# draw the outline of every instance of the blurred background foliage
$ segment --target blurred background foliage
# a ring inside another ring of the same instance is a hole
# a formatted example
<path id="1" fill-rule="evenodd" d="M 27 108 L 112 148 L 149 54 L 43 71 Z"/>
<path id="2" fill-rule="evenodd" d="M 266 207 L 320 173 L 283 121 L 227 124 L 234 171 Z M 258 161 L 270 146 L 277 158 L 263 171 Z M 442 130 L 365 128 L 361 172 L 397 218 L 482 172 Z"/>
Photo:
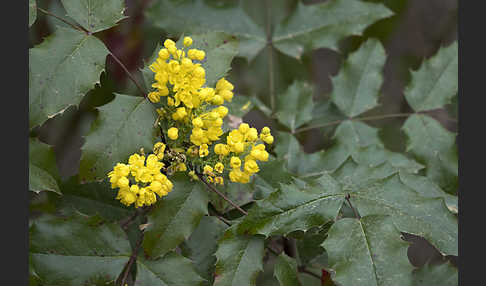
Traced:
<path id="1" fill-rule="evenodd" d="M 333 88 L 330 78 L 337 74 L 344 59 L 370 37 L 379 39 L 385 48 L 387 56 L 384 72 L 384 82 L 381 89 L 380 106 L 362 114 L 366 116 L 412 112 L 404 97 L 403 90 L 410 80 L 410 71 L 418 68 L 423 60 L 435 54 L 441 46 L 447 46 L 457 39 L 457 0 L 370 0 L 366 2 L 381 2 L 396 14 L 390 17 L 379 21 L 368 27 L 361 36 L 349 37 L 339 43 L 339 52 L 323 48 L 305 54 L 298 61 L 274 49 L 275 93 L 278 98 L 296 79 L 306 80 L 314 85 L 313 94 L 314 102 L 328 99 Z M 96 108 L 114 99 L 113 93 L 138 94 L 136 87 L 128 78 L 122 69 L 111 57 L 106 57 L 106 71 L 101 74 L 101 82 L 84 97 L 79 107 L 70 107 L 62 114 L 50 119 L 32 131 L 41 141 L 54 146 L 60 176 L 66 180 L 77 173 L 84 138 L 97 114 Z M 134 76 L 143 82 L 142 76 L 139 70 L 153 53 L 155 47 L 170 35 L 162 29 L 156 27 L 145 15 L 146 10 L 155 0 L 127 0 L 125 13 L 128 17 L 116 26 L 97 34 L 111 52 L 117 56 Z M 264 114 L 265 106 L 270 106 L 269 73 L 268 59 L 270 55 L 268 48 L 264 48 L 250 63 L 243 57 L 234 58 L 228 78 L 235 86 L 235 95 L 254 97 L 264 106 L 255 106 L 242 120 L 259 129 L 265 126 L 275 127 L 276 122 Z M 276 0 L 272 1 L 246 0 L 240 3 L 253 22 L 265 28 L 268 15 L 264 5 L 271 5 L 271 19 L 273 27 L 288 16 L 297 6 L 297 0 Z M 400 128 L 406 118 L 391 118 L 366 122 L 372 126 L 380 128 L 379 134 L 387 149 L 404 153 L 406 144 L 406 136 Z M 313 129 L 295 135 L 308 154 L 331 146 L 331 128 Z M 40 43 L 54 31 L 56 25 L 65 26 L 63 22 L 38 12 L 36 23 L 29 29 L 30 48 Z M 417 237 L 410 236 L 406 238 L 413 243 L 409 250 L 409 258 L 414 266 L 423 266 L 428 259 L 440 259 L 433 247 Z M 450 131 L 457 132 L 457 96 L 445 109 L 429 113 Z M 42 0 L 37 3 L 39 7 L 69 19 L 59 0 Z M 36 196 L 31 206 L 31 213 L 35 215 L 36 208 L 51 208 L 46 197 L 52 195 L 44 193 Z M 279 285 L 272 275 L 273 261 L 264 267 L 271 269 L 258 277 L 262 285 Z M 207 0 L 212 5 L 237 5 L 237 0 Z M 326 0 L 303 0 L 304 5 L 312 5 Z M 303 285 L 312 285 L 317 282 L 311 276 Z"/>

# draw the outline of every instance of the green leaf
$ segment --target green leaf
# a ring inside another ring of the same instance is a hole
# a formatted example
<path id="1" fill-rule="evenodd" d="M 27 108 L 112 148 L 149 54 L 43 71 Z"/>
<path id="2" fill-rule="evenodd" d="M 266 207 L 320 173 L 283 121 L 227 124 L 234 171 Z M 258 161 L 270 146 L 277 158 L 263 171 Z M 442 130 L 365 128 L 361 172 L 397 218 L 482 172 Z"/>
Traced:
<path id="1" fill-rule="evenodd" d="M 338 42 L 346 37 L 353 35 L 361 35 L 367 26 L 381 19 L 391 16 L 392 12 L 383 5 L 360 1 L 352 0 L 331 0 L 324 3 L 310 5 L 306 5 L 299 1 L 295 10 L 292 15 L 275 28 L 273 36 L 273 44 L 275 48 L 288 55 L 295 58 L 300 59 L 303 54 L 314 49 L 323 48 L 338 49 Z"/>
<path id="2" fill-rule="evenodd" d="M 277 134 L 275 151 L 280 159 L 286 160 L 289 172 L 297 176 L 309 176 L 319 174 L 328 170 L 328 166 L 332 166 L 332 158 L 330 163 L 323 158 L 327 155 L 323 150 L 311 154 L 305 153 L 297 140 L 292 134 L 285 132 L 278 132 Z"/>
<path id="3" fill-rule="evenodd" d="M 274 159 L 270 158 L 268 162 L 263 163 L 261 167 L 259 172 L 255 174 L 253 182 L 254 196 L 255 199 L 261 199 L 267 197 L 279 188 L 280 184 L 286 184 L 290 183 L 292 179 L 291 174 L 287 170 L 285 166 L 287 162 L 282 159 Z"/>
<path id="4" fill-rule="evenodd" d="M 31 266 L 44 285 L 92 285 L 99 281 L 111 282 L 116 279 L 129 259 L 131 252 L 129 243 L 124 233 L 118 224 L 112 224 L 101 222 L 96 216 L 91 218 L 78 216 L 67 218 L 54 217 L 46 215 L 35 220 L 30 230 L 30 244 Z"/>
<path id="5" fill-rule="evenodd" d="M 35 21 L 37 16 L 37 7 L 36 0 L 29 0 L 29 26 L 30 28 Z"/>
<path id="6" fill-rule="evenodd" d="M 38 139 L 29 138 L 29 190 L 38 193 L 42 191 L 51 191 L 60 195 L 62 194 L 58 185 L 58 180 L 60 179 L 56 163 L 55 154 L 52 147 L 37 140 Z"/>
<path id="7" fill-rule="evenodd" d="M 127 162 L 129 156 L 143 148 L 148 151 L 152 149 L 157 137 L 157 130 L 152 127 L 157 117 L 155 109 L 150 102 L 142 97 L 137 97 L 119 94 L 116 94 L 115 99 L 109 103 L 99 108 L 99 114 L 97 119 L 93 123 L 89 133 L 85 138 L 87 142 L 81 147 L 82 152 L 79 175 L 81 182 L 105 179 L 109 171 L 119 162 Z"/>
<path id="8" fill-rule="evenodd" d="M 432 181 L 429 178 L 422 176 L 411 174 L 407 172 L 400 171 L 399 175 L 402 182 L 406 185 L 414 190 L 422 196 L 430 198 L 437 197 L 443 197 L 448 209 L 453 213 L 458 214 L 458 198 L 445 192 L 441 189 Z"/>
<path id="9" fill-rule="evenodd" d="M 222 236 L 227 226 L 217 218 L 208 216 L 204 216 L 201 220 L 198 226 L 191 235 L 186 242 L 181 245 L 182 255 L 189 258 L 192 262 L 198 274 L 207 281 L 204 285 L 212 285 L 214 279 L 213 275 L 215 268 L 216 259 L 215 254 L 218 246 L 217 242 Z"/>
<path id="10" fill-rule="evenodd" d="M 298 279 L 297 272 L 297 262 L 292 258 L 288 256 L 284 253 L 281 253 L 277 258 L 274 268 L 274 275 L 279 282 L 281 286 L 290 286 L 301 285 Z"/>
<path id="11" fill-rule="evenodd" d="M 168 178 L 173 182 L 174 186 L 172 192 L 167 196 L 157 202 L 154 209 L 148 214 L 148 225 L 145 231 L 143 246 L 146 254 L 151 257 L 156 258 L 176 248 L 182 242 L 189 237 L 198 225 L 202 217 L 207 214 L 208 192 L 202 183 L 189 181 L 188 177 L 184 174 L 179 174 Z"/>
<path id="12" fill-rule="evenodd" d="M 323 130 L 322 127 L 326 127 L 328 126 L 332 127 L 336 121 L 343 120 L 347 117 L 342 113 L 332 101 L 328 99 L 321 100 L 316 100 L 312 113 L 312 120 L 308 122 L 307 128 L 311 128 L 315 126 L 316 128 L 321 127 L 321 130 Z"/>
<path id="13" fill-rule="evenodd" d="M 174 252 L 171 252 L 166 255 L 156 260 L 146 260 L 140 255 L 137 260 L 137 273 L 135 285 L 154 286 L 193 286 L 203 285 L 201 284 L 205 280 L 197 274 L 192 265 L 190 260 Z"/>
<path id="14" fill-rule="evenodd" d="M 204 50 L 206 54 L 205 60 L 203 61 L 202 66 L 206 71 L 206 86 L 215 87 L 217 81 L 223 77 L 225 77 L 231 68 L 231 62 L 238 52 L 238 48 L 239 44 L 237 39 L 230 35 L 220 32 L 215 32 L 211 31 L 203 34 L 194 34 L 189 36 L 193 39 L 193 43 L 189 48 Z M 183 45 L 183 37 L 180 37 L 177 43 L 181 49 Z"/>
<path id="15" fill-rule="evenodd" d="M 413 268 L 407 258 L 407 251 L 408 245 L 405 241 L 401 240 L 401 235 L 394 225 L 391 219 L 386 216 L 365 216 L 360 219 L 348 218 L 341 219 L 334 223 L 328 233 L 328 237 L 322 245 L 326 250 L 328 254 L 330 267 L 336 274 L 331 278 L 340 285 L 347 286 L 361 285 L 365 286 L 404 285 L 411 285 L 412 272 Z"/>
<path id="16" fill-rule="evenodd" d="M 455 143 L 456 134 L 449 131 L 442 127 L 440 123 L 431 117 L 424 115 L 415 114 L 409 117 L 402 128 L 408 138 L 407 152 L 409 152 L 421 163 L 426 164 L 426 175 L 435 182 L 443 189 L 447 192 L 455 194 L 458 186 L 458 166 L 457 147 Z"/>
<path id="17" fill-rule="evenodd" d="M 99 82 L 100 74 L 104 69 L 106 56 L 109 52 L 101 41 L 97 38 L 72 29 L 58 27 L 56 31 L 40 44 L 29 50 L 29 128 L 39 125 L 48 119 L 66 110 L 68 106 L 79 104 L 83 96 Z"/>
<path id="18" fill-rule="evenodd" d="M 333 178 L 325 173 L 314 182 L 304 186 L 294 183 L 287 185 L 281 185 L 280 189 L 264 199 L 256 202 L 256 205 L 249 210 L 248 214 L 237 226 L 238 233 L 253 234 L 261 234 L 266 236 L 275 235 L 285 235 L 296 230 L 300 230 L 305 231 L 313 227 L 321 225 L 335 219 L 344 199 L 344 196 L 339 185 Z"/>
<path id="19" fill-rule="evenodd" d="M 348 161 L 332 175 L 340 183 L 343 191 L 350 194 L 350 199 L 352 204 L 362 216 L 371 215 L 390 215 L 395 224 L 400 231 L 417 235 L 425 238 L 442 253 L 456 255 L 458 246 L 457 237 L 458 232 L 457 219 L 447 208 L 442 197 L 428 198 L 424 197 L 406 185 L 402 183 L 396 169 L 391 167 L 386 163 L 374 168 L 358 165 L 352 161 Z"/>
<path id="20" fill-rule="evenodd" d="M 278 98 L 276 109 L 277 110 L 276 115 L 278 120 L 292 131 L 313 119 L 312 118 L 313 103 L 312 98 L 313 93 L 312 88 L 308 83 L 298 81 L 294 81 L 294 83 L 281 95 Z"/>
<path id="21" fill-rule="evenodd" d="M 411 81 L 406 88 L 404 92 L 407 101 L 416 112 L 440 108 L 447 104 L 451 103 L 451 99 L 458 93 L 458 45 L 457 41 L 447 47 L 443 47 L 432 57 L 424 61 L 421 66 L 417 71 L 412 71 L 412 76 Z"/>
<path id="22" fill-rule="evenodd" d="M 332 78 L 333 90 L 331 94 L 332 101 L 338 106 L 341 111 L 349 117 L 354 117 L 377 106 L 378 104 L 378 98 L 383 79 L 382 73 L 386 58 L 385 51 L 379 40 L 373 39 L 368 39 L 356 52 L 352 53 L 344 63 L 338 74 Z"/>
<path id="23" fill-rule="evenodd" d="M 302 237 L 298 237 L 296 241 L 296 245 L 297 247 L 299 260 L 301 265 L 306 265 L 318 259 L 322 254 L 326 255 L 322 246 L 321 245 L 327 236 L 327 233 L 332 224 L 332 222 L 325 224 L 319 228 L 313 228 L 303 233 Z"/>
<path id="24" fill-rule="evenodd" d="M 97 215 L 108 221 L 118 221 L 131 215 L 135 212 L 134 207 L 127 207 L 115 199 L 117 194 L 117 190 L 111 189 L 110 183 L 105 180 L 102 182 L 79 184 L 77 176 L 59 185 L 64 195 L 58 200 L 56 208 L 64 214 L 71 214 L 75 212 L 81 213 L 88 216 Z"/>
<path id="25" fill-rule="evenodd" d="M 239 4 L 227 3 L 211 1 L 195 0 L 184 0 L 180 1 L 168 0 L 161 1 L 157 1 L 147 9 L 146 16 L 153 22 L 155 26 L 162 28 L 174 37 L 178 37 L 182 34 L 193 34 L 204 33 L 208 31 L 221 32 L 236 36 L 240 44 L 239 55 L 246 58 L 250 61 L 266 46 L 266 36 L 262 28 L 256 25 L 251 19 L 242 9 Z"/>
<path id="26" fill-rule="evenodd" d="M 413 285 L 420 286 L 438 285 L 445 286 L 458 286 L 458 272 L 457 268 L 453 266 L 448 262 L 442 264 L 438 265 L 431 265 L 428 263 L 416 271 L 414 271 L 413 280 Z"/>
<path id="27" fill-rule="evenodd" d="M 108 29 L 116 25 L 116 23 L 123 19 L 128 18 L 123 15 L 125 8 L 123 0 L 61 0 L 64 7 L 68 15 L 74 19 L 83 27 L 87 30 L 93 33 Z"/>
<path id="28" fill-rule="evenodd" d="M 217 258 L 215 273 L 216 276 L 214 286 L 240 286 L 255 285 L 258 272 L 263 271 L 264 239 L 260 236 L 256 236 L 236 235 L 235 227 L 231 227 L 225 232 L 223 236 L 218 242 L 218 248 L 215 254 Z"/>
<path id="29" fill-rule="evenodd" d="M 241 118 L 254 108 L 254 103 L 250 97 L 236 94 L 232 99 L 231 103 L 226 101 L 224 105 L 229 109 L 229 115 L 239 117 Z"/>

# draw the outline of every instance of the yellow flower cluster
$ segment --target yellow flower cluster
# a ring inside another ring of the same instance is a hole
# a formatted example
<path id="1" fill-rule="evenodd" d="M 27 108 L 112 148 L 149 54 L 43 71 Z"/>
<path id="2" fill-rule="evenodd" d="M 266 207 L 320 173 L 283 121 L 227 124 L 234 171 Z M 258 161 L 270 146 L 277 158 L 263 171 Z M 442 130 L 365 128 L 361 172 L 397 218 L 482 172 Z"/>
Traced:
<path id="1" fill-rule="evenodd" d="M 160 197 L 166 196 L 173 189 L 173 184 L 165 175 L 160 172 L 164 165 L 160 160 L 164 159 L 165 144 L 159 142 L 154 145 L 154 153 L 149 155 L 145 158 L 144 154 L 134 154 L 129 157 L 128 164 L 118 163 L 111 172 L 108 173 L 112 189 L 120 188 L 116 198 L 122 203 L 128 206 L 134 203 L 136 208 L 151 205 L 157 201 L 156 194 Z"/>
<path id="2" fill-rule="evenodd" d="M 274 140 L 269 128 L 265 126 L 259 134 L 257 129 L 243 123 L 223 137 L 223 121 L 229 111 L 223 104 L 232 100 L 234 86 L 223 77 L 216 84 L 214 88 L 206 86 L 206 72 L 201 63 L 206 57 L 205 51 L 189 48 L 194 41 L 189 37 L 184 37 L 182 48 L 178 49 L 175 42 L 169 39 L 164 42 L 164 47 L 159 51 L 157 59 L 149 67 L 154 73 L 155 82 L 152 86 L 155 90 L 149 93 L 148 98 L 151 102 L 156 104 L 159 117 L 158 123 L 164 133 L 160 135 L 169 139 L 164 143 L 159 142 L 154 145 L 153 153 L 145 157 L 144 153 L 131 155 L 127 164 L 118 163 L 108 175 L 113 189 L 119 188 L 117 199 L 127 206 L 133 204 L 137 207 L 154 204 L 157 199 L 156 195 L 162 197 L 168 194 L 173 186 L 170 180 L 166 177 L 175 172 L 185 172 L 194 179 L 204 176 L 208 182 L 223 185 L 226 174 L 231 182 L 248 183 L 252 175 L 260 171 L 257 161 L 267 161 L 269 156 L 263 143 L 272 144 Z M 167 100 L 160 101 L 163 96 Z"/>

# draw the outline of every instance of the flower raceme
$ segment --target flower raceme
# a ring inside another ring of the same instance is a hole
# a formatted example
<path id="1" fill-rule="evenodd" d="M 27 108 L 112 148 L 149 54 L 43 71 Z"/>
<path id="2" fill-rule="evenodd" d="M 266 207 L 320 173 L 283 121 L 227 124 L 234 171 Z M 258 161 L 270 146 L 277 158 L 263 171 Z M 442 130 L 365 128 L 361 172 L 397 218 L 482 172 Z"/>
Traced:
<path id="1" fill-rule="evenodd" d="M 264 144 L 272 144 L 274 139 L 268 127 L 262 128 L 261 132 L 245 123 L 240 124 L 238 128 L 230 131 L 223 139 L 223 120 L 230 110 L 222 104 L 232 101 L 234 86 L 224 78 L 219 79 L 214 87 L 206 87 L 206 71 L 202 65 L 206 55 L 204 51 L 196 49 L 188 49 L 193 43 L 192 37 L 184 37 L 182 48 L 178 49 L 175 42 L 169 39 L 165 40 L 164 47 L 158 53 L 158 57 L 149 67 L 154 73 L 153 91 L 149 93 L 148 99 L 156 105 L 160 126 L 167 145 L 158 141 L 154 146 L 153 153 L 146 158 L 144 155 L 134 154 L 129 158 L 129 165 L 118 163 L 108 175 L 113 188 L 119 188 L 117 199 L 128 206 L 134 203 L 136 207 L 153 204 L 156 200 L 156 193 L 160 198 L 166 195 L 172 190 L 172 184 L 163 173 L 169 176 L 175 172 L 187 172 L 190 178 L 198 179 L 197 174 L 202 174 L 209 183 L 224 185 L 223 176 L 228 175 L 230 182 L 248 183 L 252 175 L 260 171 L 257 161 L 267 161 L 269 156 Z"/>

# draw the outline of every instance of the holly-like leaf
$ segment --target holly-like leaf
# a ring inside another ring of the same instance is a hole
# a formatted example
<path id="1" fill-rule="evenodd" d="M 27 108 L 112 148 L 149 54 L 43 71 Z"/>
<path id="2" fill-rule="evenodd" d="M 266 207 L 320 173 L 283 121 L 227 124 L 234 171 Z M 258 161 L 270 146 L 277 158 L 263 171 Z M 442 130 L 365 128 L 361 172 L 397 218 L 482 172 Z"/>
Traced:
<path id="1" fill-rule="evenodd" d="M 298 252 L 298 256 L 301 264 L 306 265 L 312 262 L 324 253 L 326 255 L 322 246 L 321 245 L 327 236 L 327 233 L 332 224 L 331 222 L 326 224 L 319 228 L 312 228 L 302 234 L 302 237 L 297 237 L 296 244 Z"/>
<path id="2" fill-rule="evenodd" d="M 37 15 L 37 7 L 36 0 L 29 0 L 29 28 L 35 22 Z"/>
<path id="3" fill-rule="evenodd" d="M 30 128 L 41 124 L 48 119 L 65 110 L 68 106 L 79 104 L 83 96 L 99 82 L 100 76 L 105 66 L 105 59 L 108 51 L 102 42 L 94 36 L 88 35 L 76 30 L 58 27 L 56 31 L 40 44 L 29 50 L 29 124 Z"/>
<path id="4" fill-rule="evenodd" d="M 264 240 L 262 236 L 257 236 L 237 235 L 234 227 L 227 229 L 223 236 L 218 242 L 218 248 L 215 254 L 217 258 L 215 273 L 215 286 L 240 286 L 255 285 L 258 273 L 263 270 Z"/>
<path id="5" fill-rule="evenodd" d="M 186 242 L 181 245 L 182 254 L 191 260 L 198 274 L 206 280 L 205 285 L 212 285 L 214 279 L 213 275 L 215 268 L 216 259 L 215 254 L 218 246 L 217 242 L 222 236 L 227 226 L 215 217 L 204 216 L 201 220 L 198 226 L 191 235 Z"/>
<path id="6" fill-rule="evenodd" d="M 108 221 L 118 221 L 131 215 L 136 211 L 133 208 L 127 207 L 115 199 L 118 191 L 111 188 L 109 183 L 106 180 L 102 182 L 97 182 L 82 184 L 78 184 L 78 177 L 74 177 L 60 185 L 63 195 L 58 201 L 56 206 L 64 215 L 76 212 L 89 216 L 98 215 Z"/>
<path id="7" fill-rule="evenodd" d="M 283 252 L 277 257 L 277 261 L 275 263 L 274 270 L 273 274 L 277 279 L 281 286 L 290 286 L 301 285 L 298 278 L 297 273 L 297 262 L 293 258 L 288 256 Z"/>
<path id="8" fill-rule="evenodd" d="M 203 34 L 195 34 L 189 36 L 193 39 L 193 43 L 189 48 L 204 50 L 206 54 L 205 60 L 202 62 L 202 66 L 206 71 L 206 86 L 215 87 L 217 81 L 226 75 L 231 68 L 231 63 L 233 59 L 237 54 L 239 45 L 238 40 L 233 36 L 220 32 L 215 32 L 211 31 Z M 184 45 L 182 36 L 177 43 L 180 48 Z"/>
<path id="9" fill-rule="evenodd" d="M 338 42 L 348 36 L 361 34 L 367 26 L 381 19 L 391 16 L 392 12 L 383 5 L 361 1 L 351 0 L 331 0 L 323 3 L 311 5 L 306 5 L 299 1 L 295 10 L 290 16 L 275 28 L 272 41 L 275 48 L 288 55 L 295 58 L 300 59 L 303 54 L 314 49 L 321 48 L 329 48 L 334 50 L 338 50 Z"/>
<path id="10" fill-rule="evenodd" d="M 407 152 L 409 152 L 421 163 L 426 164 L 426 172 L 427 176 L 439 185 L 443 189 L 447 192 L 452 194 L 456 193 L 458 185 L 458 166 L 457 147 L 455 143 L 456 134 L 449 131 L 442 127 L 440 123 L 431 117 L 424 115 L 415 114 L 409 117 L 402 128 L 408 138 Z"/>
<path id="11" fill-rule="evenodd" d="M 412 71 L 412 77 L 410 82 L 404 92 L 406 100 L 416 112 L 440 108 L 447 104 L 451 103 L 451 99 L 458 93 L 458 45 L 457 41 L 447 47 L 443 47 L 432 57 L 424 61 L 421 67 L 416 71 Z"/>
<path id="12" fill-rule="evenodd" d="M 357 164 L 349 160 L 333 173 L 333 177 L 340 182 L 343 192 L 349 193 L 351 202 L 361 216 L 372 215 L 390 215 L 393 221 L 400 231 L 417 235 L 425 238 L 442 253 L 454 255 L 458 254 L 458 232 L 457 219 L 447 208 L 442 197 L 425 198 L 401 181 L 397 170 L 386 163 L 374 168 Z"/>
<path id="13" fill-rule="evenodd" d="M 137 273 L 135 285 L 154 286 L 199 286 L 205 280 L 197 274 L 190 260 L 174 252 L 171 252 L 156 260 L 146 260 L 140 255 L 137 260 Z"/>
<path id="14" fill-rule="evenodd" d="M 390 217 L 370 215 L 360 219 L 348 218 L 341 219 L 334 223 L 328 233 L 328 237 L 322 245 L 327 250 L 330 268 L 335 272 L 332 279 L 340 285 L 346 286 L 363 285 L 367 286 L 402 285 L 411 285 L 413 268 L 407 258 L 407 251 L 408 245 L 405 241 L 401 240 L 401 235 L 394 225 Z"/>
<path id="15" fill-rule="evenodd" d="M 262 199 L 267 197 L 279 188 L 280 184 L 286 184 L 290 183 L 292 179 L 291 174 L 287 170 L 285 166 L 288 163 L 282 159 L 269 159 L 269 161 L 262 164 L 259 172 L 255 174 L 253 182 L 254 196 L 255 199 Z"/>
<path id="16" fill-rule="evenodd" d="M 385 51 L 379 40 L 373 39 L 368 39 L 356 52 L 352 53 L 344 63 L 338 74 L 332 78 L 333 90 L 331 94 L 332 101 L 338 106 L 341 111 L 349 117 L 354 117 L 377 106 L 378 104 L 378 98 L 383 79 L 382 73 L 386 58 Z"/>
<path id="17" fill-rule="evenodd" d="M 311 128 L 315 127 L 316 128 L 321 127 L 321 131 L 324 128 L 322 127 L 335 126 L 332 124 L 339 120 L 344 120 L 346 117 L 337 107 L 331 100 L 327 99 L 323 100 L 316 100 L 312 113 L 312 120 L 309 121 L 307 126 L 302 128 Z"/>
<path id="18" fill-rule="evenodd" d="M 86 141 L 82 148 L 82 154 L 80 166 L 79 177 L 82 182 L 100 180 L 106 178 L 108 172 L 119 162 L 127 162 L 130 155 L 139 151 L 141 147 L 147 150 L 152 150 L 153 145 L 156 141 L 157 131 L 153 126 L 156 120 L 157 116 L 155 109 L 150 102 L 142 97 L 137 97 L 119 94 L 116 94 L 115 99 L 111 102 L 99 108 L 99 114 L 97 119 L 93 122 L 89 134 L 85 137 Z"/>
<path id="19" fill-rule="evenodd" d="M 420 286 L 436 285 L 447 286 L 458 286 L 458 272 L 457 268 L 453 266 L 448 262 L 442 264 L 438 265 L 431 265 L 428 263 L 416 271 L 414 271 L 413 280 L 413 285 Z"/>
<path id="20" fill-rule="evenodd" d="M 184 33 L 185 35 L 204 33 L 208 31 L 218 32 L 224 32 L 230 35 L 236 36 L 240 44 L 239 55 L 246 58 L 250 61 L 266 46 L 266 36 L 262 28 L 256 25 L 240 6 L 240 4 L 198 0 L 185 0 L 181 1 L 167 0 L 155 1 L 147 10 L 146 14 L 148 18 L 153 21 L 154 25 L 163 29 L 173 36 L 177 37 Z"/>
<path id="21" fill-rule="evenodd" d="M 131 249 L 126 236 L 118 224 L 111 224 L 102 222 L 96 217 L 87 217 L 75 216 L 67 218 L 54 217 L 46 215 L 35 220 L 30 230 L 30 246 L 31 266 L 44 285 L 58 285 L 77 286 L 97 284 L 96 281 L 113 282 L 121 272 L 128 261 L 131 253 Z"/>
<path id="22" fill-rule="evenodd" d="M 61 195 L 62 194 L 59 187 L 58 182 L 60 178 L 56 164 L 55 154 L 52 147 L 37 140 L 38 139 L 29 138 L 29 190 L 38 193 L 42 191 L 51 191 Z"/>
<path id="23" fill-rule="evenodd" d="M 198 225 L 202 217 L 207 214 L 208 192 L 202 183 L 189 181 L 185 174 L 179 174 L 169 178 L 173 183 L 174 187 L 171 193 L 156 203 L 155 207 L 148 216 L 148 225 L 145 231 L 143 246 L 145 253 L 151 257 L 156 258 L 174 249 L 181 243 L 191 235 Z"/>
<path id="24" fill-rule="evenodd" d="M 400 171 L 400 178 L 403 183 L 417 192 L 422 196 L 427 197 L 440 197 L 444 198 L 444 200 L 449 210 L 453 213 L 458 214 L 458 198 L 445 192 L 441 189 L 432 181 L 426 177 L 408 173 L 409 172 Z"/>
<path id="25" fill-rule="evenodd" d="M 94 33 L 114 27 L 120 20 L 127 18 L 123 14 L 125 10 L 124 0 L 61 0 L 64 7 L 68 15 L 72 18 L 88 31 Z"/>
<path id="26" fill-rule="evenodd" d="M 253 234 L 261 234 L 266 236 L 275 235 L 285 235 L 296 230 L 300 230 L 305 231 L 313 227 L 321 225 L 335 219 L 344 199 L 345 194 L 343 194 L 339 185 L 333 178 L 326 174 L 324 174 L 313 183 L 304 186 L 294 183 L 287 185 L 281 185 L 280 189 L 264 199 L 256 202 L 256 205 L 249 210 L 248 214 L 237 226 L 238 233 Z"/>
<path id="27" fill-rule="evenodd" d="M 277 109 L 276 115 L 279 121 L 292 131 L 311 120 L 312 118 L 313 103 L 312 98 L 313 93 L 312 88 L 308 83 L 296 81 L 282 94 L 278 98 L 276 109 Z"/>

